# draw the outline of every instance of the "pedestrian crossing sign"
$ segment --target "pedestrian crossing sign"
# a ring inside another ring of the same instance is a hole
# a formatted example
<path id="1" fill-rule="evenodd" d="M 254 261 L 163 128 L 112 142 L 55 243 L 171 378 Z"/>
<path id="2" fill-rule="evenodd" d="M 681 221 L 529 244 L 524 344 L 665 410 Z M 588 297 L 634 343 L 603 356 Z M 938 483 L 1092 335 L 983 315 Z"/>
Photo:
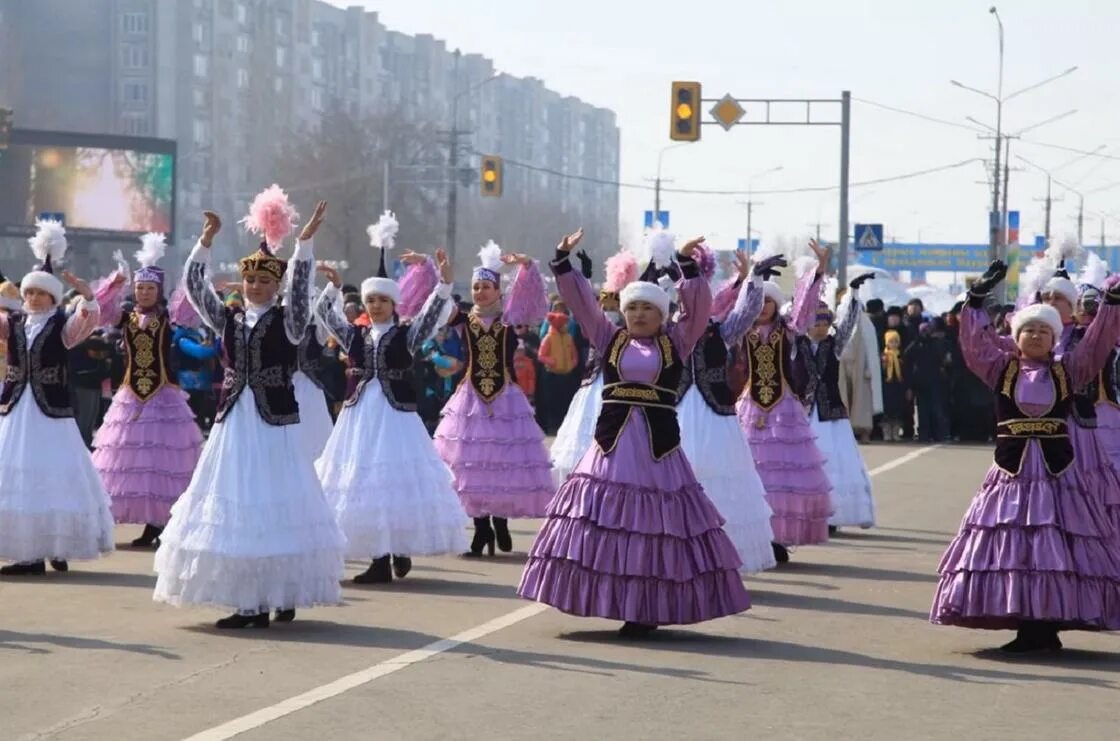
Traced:
<path id="1" fill-rule="evenodd" d="M 854 229 L 855 245 L 855 250 L 866 251 L 879 251 L 883 249 L 883 224 L 856 224 Z"/>

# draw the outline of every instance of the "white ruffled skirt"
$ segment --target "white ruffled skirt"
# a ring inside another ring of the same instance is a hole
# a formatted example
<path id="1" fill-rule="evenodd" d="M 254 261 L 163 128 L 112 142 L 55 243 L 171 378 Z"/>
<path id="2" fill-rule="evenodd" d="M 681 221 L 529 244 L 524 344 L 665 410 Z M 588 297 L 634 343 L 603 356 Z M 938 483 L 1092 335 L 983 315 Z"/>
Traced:
<path id="1" fill-rule="evenodd" d="M 558 431 L 550 450 L 553 483 L 557 490 L 575 468 L 594 441 L 594 431 L 601 408 L 601 396 L 603 385 L 602 372 L 595 376 L 592 383 L 580 387 L 573 398 L 568 411 Z"/>
<path id="2" fill-rule="evenodd" d="M 245 390 L 225 419 L 213 427 L 189 486 L 171 510 L 171 520 L 161 536 L 161 545 L 155 556 L 156 585 L 154 599 L 176 605 L 212 605 L 251 615 L 264 610 L 340 604 L 345 540 L 323 495 L 311 456 L 303 449 L 305 438 L 297 425 L 275 426 L 265 423 L 257 413 L 252 394 Z"/>
<path id="3" fill-rule="evenodd" d="M 736 548 L 743 563 L 742 572 L 753 573 L 775 566 L 772 543 L 774 539 L 771 523 L 772 510 L 766 500 L 764 487 L 755 467 L 750 448 L 736 416 L 719 416 L 707 404 L 694 385 L 686 393 L 677 408 L 683 451 L 704 491 L 726 521 L 723 528 Z"/>
<path id="4" fill-rule="evenodd" d="M 292 380 L 298 406 L 300 421 L 298 426 L 305 439 L 304 449 L 313 461 L 319 458 L 332 432 L 333 426 L 324 392 L 313 383 L 308 376 L 301 371 L 296 371 L 293 375 Z"/>
<path id="5" fill-rule="evenodd" d="M 453 486 L 452 472 L 440 458 L 418 414 L 393 409 L 378 383 L 367 384 L 356 405 L 344 407 L 316 467 L 327 499 L 348 542 L 347 556 L 356 559 L 373 559 L 387 554 L 426 555 L 463 552 L 467 549 L 466 527 L 468 520 Z"/>
<path id="6" fill-rule="evenodd" d="M 114 551 L 112 517 L 109 498 L 73 418 L 51 418 L 42 413 L 29 388 L 8 415 L 0 416 L 0 560 L 17 562 L 45 559 L 84 560 Z"/>
<path id="7" fill-rule="evenodd" d="M 834 511 L 828 522 L 833 526 L 858 526 L 866 529 L 875 525 L 875 509 L 870 478 L 849 420 L 845 419 L 821 422 L 816 408 L 810 415 L 810 425 L 816 437 L 816 444 L 825 460 L 825 471 L 832 485 L 831 500 Z"/>

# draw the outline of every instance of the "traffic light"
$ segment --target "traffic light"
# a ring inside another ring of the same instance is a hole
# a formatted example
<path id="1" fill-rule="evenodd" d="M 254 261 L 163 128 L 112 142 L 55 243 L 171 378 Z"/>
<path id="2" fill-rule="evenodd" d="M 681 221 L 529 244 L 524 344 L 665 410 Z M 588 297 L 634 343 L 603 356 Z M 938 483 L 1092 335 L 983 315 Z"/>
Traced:
<path id="1" fill-rule="evenodd" d="M 502 158 L 494 155 L 485 155 L 481 157 L 480 184 L 480 192 L 483 197 L 500 197 L 502 193 Z"/>
<path id="2" fill-rule="evenodd" d="M 675 141 L 697 141 L 700 137 L 700 117 L 701 85 L 697 82 L 690 82 L 674 81 L 672 85 L 670 138 Z"/>
<path id="3" fill-rule="evenodd" d="M 12 128 L 13 110 L 8 108 L 0 108 L 0 151 L 6 150 L 9 144 Z"/>

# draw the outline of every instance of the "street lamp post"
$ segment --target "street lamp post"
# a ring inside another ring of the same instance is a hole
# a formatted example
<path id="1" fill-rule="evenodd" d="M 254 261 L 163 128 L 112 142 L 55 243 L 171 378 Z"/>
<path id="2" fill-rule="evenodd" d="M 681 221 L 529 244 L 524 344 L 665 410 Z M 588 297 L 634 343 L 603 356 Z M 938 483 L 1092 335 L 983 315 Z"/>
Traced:
<path id="1" fill-rule="evenodd" d="M 752 219 L 754 205 L 762 205 L 755 202 L 753 198 L 753 184 L 756 179 L 785 169 L 783 165 L 779 165 L 756 173 L 749 176 L 747 182 L 748 200 L 744 202 L 740 201 L 740 205 L 744 205 L 747 207 L 746 242 L 747 250 L 750 250 L 753 232 Z"/>
<path id="2" fill-rule="evenodd" d="M 654 180 L 654 201 L 653 220 L 658 222 L 661 211 L 660 204 L 662 177 L 661 178 L 663 159 L 664 155 L 667 151 L 681 147 L 686 146 L 689 142 L 680 143 L 668 145 L 660 149 L 658 154 L 656 176 Z"/>

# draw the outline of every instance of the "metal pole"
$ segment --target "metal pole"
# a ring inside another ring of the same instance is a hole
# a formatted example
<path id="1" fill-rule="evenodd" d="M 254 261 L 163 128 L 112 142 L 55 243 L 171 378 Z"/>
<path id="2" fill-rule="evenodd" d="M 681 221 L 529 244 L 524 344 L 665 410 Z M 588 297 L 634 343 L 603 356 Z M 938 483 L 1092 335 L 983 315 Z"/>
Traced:
<path id="1" fill-rule="evenodd" d="M 839 286 L 843 287 L 847 285 L 847 273 L 849 217 L 849 167 L 850 145 L 850 109 L 851 93 L 846 90 L 842 92 L 841 107 L 841 162 L 840 185 L 839 230 L 839 254 L 837 258 L 838 272 L 837 277 Z"/>
<path id="2" fill-rule="evenodd" d="M 383 174 L 383 211 L 389 211 L 390 176 L 390 163 L 387 159 L 384 163 Z"/>
<path id="3" fill-rule="evenodd" d="M 457 188 L 458 178 L 458 141 L 457 116 L 459 95 L 457 91 L 453 97 L 452 103 L 450 141 L 449 154 L 450 174 L 448 188 L 448 203 L 446 233 L 446 247 L 451 265 L 455 266 L 456 248 Z M 458 87 L 459 53 L 457 49 L 455 55 L 454 75 L 455 89 Z"/>
<path id="4" fill-rule="evenodd" d="M 659 222 L 660 210 L 660 204 L 661 182 L 660 171 L 655 181 L 655 196 L 653 217 L 652 222 Z"/>
<path id="5" fill-rule="evenodd" d="M 753 202 L 752 200 L 748 200 L 747 205 L 747 239 L 746 243 L 747 253 L 751 254 L 752 236 L 752 224 Z"/>
<path id="6" fill-rule="evenodd" d="M 1003 187 L 1001 215 L 1001 259 L 1006 260 L 1006 253 L 1008 245 L 1008 234 L 1009 228 L 1008 209 L 1010 145 L 1010 140 L 1009 138 L 1004 140 L 1006 146 L 1003 177 Z"/>
<path id="7" fill-rule="evenodd" d="M 1083 239 L 1084 206 L 1084 197 L 1079 194 L 1078 230 L 1078 243 L 1079 247 L 1084 244 Z"/>
<path id="8" fill-rule="evenodd" d="M 1044 249 L 1049 248 L 1051 236 L 1051 179 L 1048 175 L 1047 184 L 1047 192 L 1045 210 L 1044 241 Z"/>

